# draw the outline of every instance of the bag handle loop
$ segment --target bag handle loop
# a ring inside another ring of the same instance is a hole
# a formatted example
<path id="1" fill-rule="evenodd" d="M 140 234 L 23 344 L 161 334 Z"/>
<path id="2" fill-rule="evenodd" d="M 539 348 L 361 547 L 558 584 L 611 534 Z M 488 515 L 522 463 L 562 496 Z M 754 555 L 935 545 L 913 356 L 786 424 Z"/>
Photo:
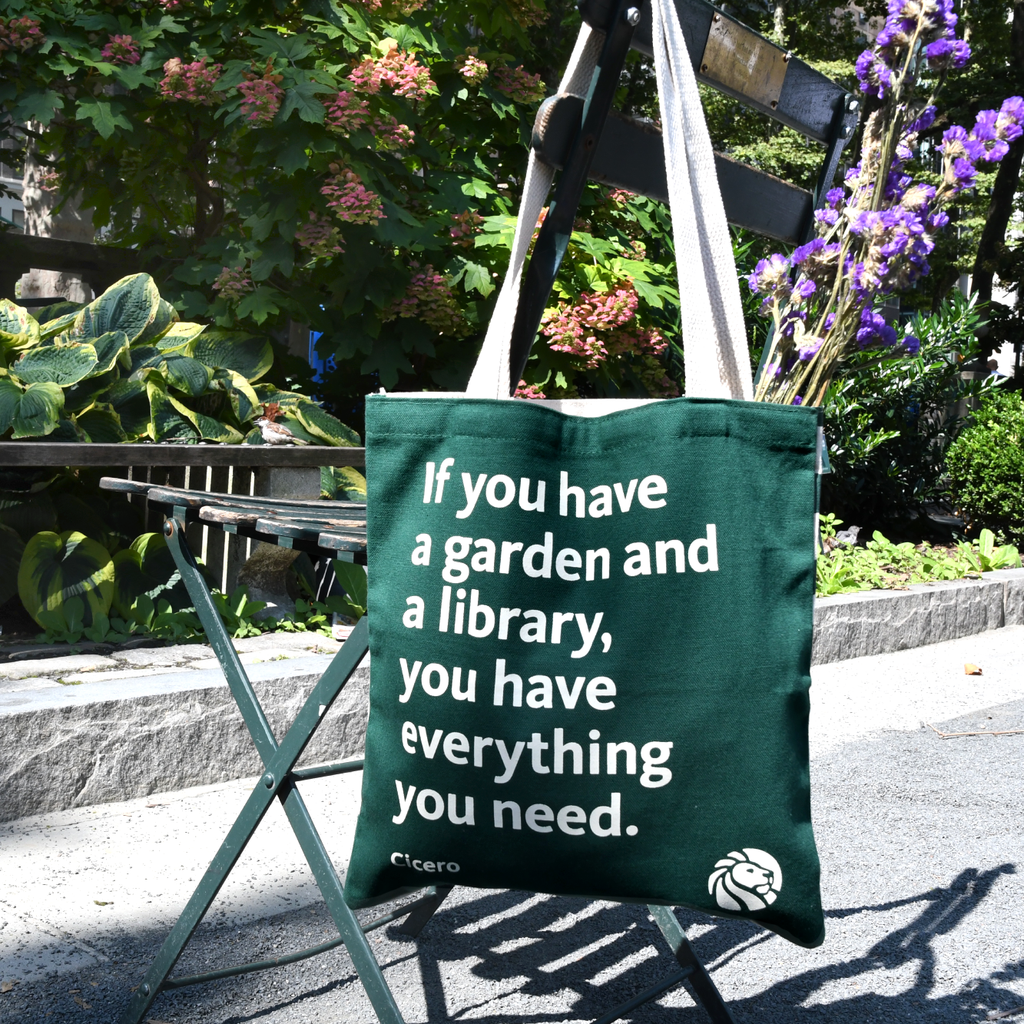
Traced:
<path id="1" fill-rule="evenodd" d="M 714 157 L 693 70 L 673 0 L 652 0 L 652 31 L 659 96 L 661 104 L 666 167 L 681 298 L 681 317 L 687 396 L 753 399 L 753 388 L 739 286 L 725 211 L 714 166 Z M 509 265 L 480 354 L 465 393 L 470 397 L 509 398 L 510 344 L 530 240 L 554 180 L 554 170 L 541 162 L 531 148 Z M 584 24 L 558 89 L 559 94 L 587 95 L 601 49 L 604 35 Z"/>

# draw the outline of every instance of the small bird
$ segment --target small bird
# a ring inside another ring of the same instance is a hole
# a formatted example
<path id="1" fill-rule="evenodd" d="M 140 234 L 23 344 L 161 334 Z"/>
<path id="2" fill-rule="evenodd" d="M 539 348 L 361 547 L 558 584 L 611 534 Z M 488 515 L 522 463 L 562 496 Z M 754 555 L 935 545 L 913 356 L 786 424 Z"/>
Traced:
<path id="1" fill-rule="evenodd" d="M 279 402 L 271 402 L 264 405 L 263 416 L 254 421 L 260 430 L 264 443 L 271 445 L 308 445 L 309 441 L 297 437 L 283 424 L 276 422 L 277 418 L 281 415 Z"/>

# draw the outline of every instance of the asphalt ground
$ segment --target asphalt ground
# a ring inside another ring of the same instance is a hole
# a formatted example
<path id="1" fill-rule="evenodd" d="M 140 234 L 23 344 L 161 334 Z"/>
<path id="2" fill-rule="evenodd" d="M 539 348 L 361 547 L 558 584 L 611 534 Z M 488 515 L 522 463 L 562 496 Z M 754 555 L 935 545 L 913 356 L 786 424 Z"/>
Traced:
<path id="1" fill-rule="evenodd" d="M 932 646 L 818 667 L 813 672 L 811 741 L 814 824 L 822 862 L 827 938 L 819 949 L 803 950 L 751 924 L 680 911 L 678 916 L 739 1023 L 767 1022 L 1024 1021 L 1024 732 L 942 738 L 938 733 L 1024 731 L 1024 626 Z M 0 989 L 0 1022 L 115 1022 L 252 784 L 251 780 L 28 818 L 0 826 Z M 521 893 L 457 888 L 417 940 L 403 938 L 390 926 L 372 934 L 372 946 L 408 1022 L 461 1020 L 508 1024 L 588 1021 L 673 971 L 674 960 L 643 907 Z M 325 941 L 336 934 L 278 808 L 274 808 L 178 966 L 183 974 L 266 957 Z M 367 1023 L 375 1019 L 344 949 L 314 959 L 245 977 L 159 995 L 147 1020 L 191 1024 Z M 344 865 L 358 800 L 358 777 L 310 782 L 303 787 L 325 840 Z M 684 1024 L 708 1020 L 681 986 L 623 1019 L 652 1024 Z M 965 662 L 981 666 L 982 676 L 965 675 Z"/>

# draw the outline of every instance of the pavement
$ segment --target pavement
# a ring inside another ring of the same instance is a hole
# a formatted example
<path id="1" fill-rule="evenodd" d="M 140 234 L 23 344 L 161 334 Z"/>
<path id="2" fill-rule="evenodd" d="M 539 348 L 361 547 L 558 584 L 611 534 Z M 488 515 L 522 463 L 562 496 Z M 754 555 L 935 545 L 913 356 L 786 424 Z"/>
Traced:
<path id="1" fill-rule="evenodd" d="M 827 938 L 819 949 L 805 951 L 748 922 L 724 921 L 681 909 L 679 917 L 740 1024 L 785 1022 L 1024 1021 L 1024 626 L 1009 627 L 931 646 L 817 666 L 813 669 L 811 743 L 814 824 L 821 857 Z M 0 1019 L 7 1024 L 116 1020 L 252 785 L 249 779 L 29 817 L 0 825 L 0 991 Z M 408 1022 L 453 1020 L 531 1024 L 588 1021 L 672 971 L 674 961 L 643 907 L 514 892 L 457 888 L 417 940 L 402 938 L 391 925 L 373 934 L 372 946 Z M 275 805 L 178 967 L 183 974 L 269 956 L 325 941 L 336 934 L 279 809 Z M 148 1018 L 151 1024 L 289 1024 L 319 1021 L 358 1024 L 375 1020 L 346 953 L 341 949 L 285 968 L 159 995 Z M 315 821 L 343 869 L 358 805 L 358 775 L 303 783 Z M 708 1019 L 681 986 L 623 1019 L 646 1024 L 694 1024 Z M 967 662 L 981 667 L 982 675 L 965 675 Z"/>

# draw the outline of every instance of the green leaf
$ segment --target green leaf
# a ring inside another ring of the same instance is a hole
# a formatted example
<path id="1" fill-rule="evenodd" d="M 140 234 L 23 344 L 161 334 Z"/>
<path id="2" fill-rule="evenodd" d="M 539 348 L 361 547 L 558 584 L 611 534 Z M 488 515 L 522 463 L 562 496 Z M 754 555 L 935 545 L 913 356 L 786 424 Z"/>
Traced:
<path id="1" fill-rule="evenodd" d="M 463 283 L 466 292 L 476 290 L 486 299 L 495 289 L 489 268 L 473 263 L 466 263 L 464 271 Z"/>
<path id="2" fill-rule="evenodd" d="M 74 323 L 73 332 L 87 339 L 95 338 L 110 331 L 124 331 L 132 345 L 139 340 L 161 312 L 161 298 L 154 282 L 148 274 L 135 274 L 123 278 L 114 284 L 81 311 Z"/>
<path id="3" fill-rule="evenodd" d="M 161 365 L 170 386 L 190 396 L 198 396 L 204 393 L 209 385 L 213 371 L 198 360 L 188 356 L 180 355 L 171 355 Z"/>
<path id="4" fill-rule="evenodd" d="M 176 322 L 155 343 L 158 349 L 166 351 L 184 347 L 194 338 L 207 329 L 206 325 L 184 322 Z"/>
<path id="5" fill-rule="evenodd" d="M 187 347 L 187 354 L 209 366 L 234 370 L 251 382 L 263 376 L 273 364 L 273 352 L 269 342 L 266 338 L 246 334 L 241 332 L 215 328 L 210 328 L 191 341 Z"/>
<path id="6" fill-rule="evenodd" d="M 39 324 L 26 309 L 7 299 L 0 299 L 0 352 L 6 361 L 12 353 L 38 344 L 40 336 Z"/>
<path id="7" fill-rule="evenodd" d="M 83 308 L 84 304 L 62 300 L 45 307 L 40 308 L 35 311 L 35 316 L 40 325 L 40 340 L 44 341 L 70 327 L 79 311 Z"/>
<path id="8" fill-rule="evenodd" d="M 54 431 L 57 427 L 64 404 L 64 394 L 59 384 L 47 383 L 31 383 L 21 397 L 13 418 L 13 439 L 44 436 Z"/>
<path id="9" fill-rule="evenodd" d="M 111 331 L 102 335 L 93 342 L 93 346 L 97 354 L 97 365 L 92 375 L 102 374 L 112 370 L 122 355 L 127 352 L 129 345 L 127 335 L 122 331 Z"/>
<path id="10" fill-rule="evenodd" d="M 63 97 L 57 92 L 53 90 L 37 91 L 25 91 L 19 99 L 12 112 L 12 117 L 15 122 L 23 124 L 34 120 L 46 128 L 54 118 L 63 107 Z"/>
<path id="11" fill-rule="evenodd" d="M 97 351 L 92 344 L 70 343 L 36 347 L 23 354 L 11 368 L 11 372 L 21 380 L 29 384 L 49 382 L 62 386 L 72 385 L 93 373 L 97 368 Z"/>
<path id="12" fill-rule="evenodd" d="M 129 549 L 117 553 L 113 558 L 114 576 L 113 607 L 123 618 L 137 620 L 133 611 L 152 614 L 156 601 L 166 601 L 175 612 L 191 606 L 190 599 L 163 535 L 153 532 L 143 534 L 134 540 Z"/>
<path id="13" fill-rule="evenodd" d="M 346 593 L 351 604 L 357 608 L 361 614 L 365 612 L 367 601 L 367 577 L 364 567 L 338 559 L 331 562 L 339 583 Z"/>
<path id="14" fill-rule="evenodd" d="M 122 113 L 123 105 L 116 101 L 98 99 L 79 101 L 76 112 L 77 118 L 90 120 L 95 129 L 105 141 L 109 139 L 118 127 L 131 131 L 132 126 Z"/>
<path id="15" fill-rule="evenodd" d="M 8 378 L 0 378 L 0 435 L 4 434 L 10 427 L 18 410 L 23 393 L 22 389 L 15 383 Z"/>
<path id="16" fill-rule="evenodd" d="M 226 391 L 234 414 L 237 420 L 242 424 L 250 420 L 259 413 L 261 404 L 256 392 L 242 375 L 233 370 L 225 369 L 219 369 L 214 372 L 214 376 L 211 384 L 212 388 Z"/>
<path id="17" fill-rule="evenodd" d="M 310 123 L 323 123 L 325 114 L 325 109 L 322 103 L 314 97 L 318 94 L 330 93 L 334 91 L 330 87 L 311 81 L 302 81 L 286 91 L 284 100 L 277 118 L 281 122 L 285 121 L 293 111 L 298 111 L 300 119 Z"/>
<path id="18" fill-rule="evenodd" d="M 362 473 L 352 467 L 321 467 L 321 492 L 334 500 L 342 500 L 358 502 L 366 502 L 366 480 Z"/>
<path id="19" fill-rule="evenodd" d="M 129 439 L 121 424 L 120 419 L 110 406 L 94 406 L 93 408 L 75 418 L 76 425 L 85 432 L 93 443 L 123 443 Z"/>
<path id="20" fill-rule="evenodd" d="M 146 390 L 149 398 L 150 414 L 146 432 L 153 441 L 176 440 L 196 440 L 197 433 L 190 418 L 182 414 L 176 402 L 170 398 L 161 380 L 152 374 L 146 379 Z"/>
<path id="21" fill-rule="evenodd" d="M 294 414 L 305 429 L 316 438 L 335 446 L 360 446 L 359 435 L 335 417 L 328 413 L 315 403 L 307 400 L 298 403 L 293 410 Z"/>
<path id="22" fill-rule="evenodd" d="M 91 625 L 96 617 L 109 611 L 113 594 L 113 563 L 104 546 L 80 533 L 68 531 L 60 534 L 45 531 L 36 534 L 26 546 L 18 574 L 18 593 L 26 610 L 42 628 L 60 631 L 78 629 L 80 624 Z"/>
<path id="23" fill-rule="evenodd" d="M 180 320 L 176 308 L 164 299 L 160 298 L 156 311 L 152 320 L 135 340 L 136 344 L 154 344 Z"/>

